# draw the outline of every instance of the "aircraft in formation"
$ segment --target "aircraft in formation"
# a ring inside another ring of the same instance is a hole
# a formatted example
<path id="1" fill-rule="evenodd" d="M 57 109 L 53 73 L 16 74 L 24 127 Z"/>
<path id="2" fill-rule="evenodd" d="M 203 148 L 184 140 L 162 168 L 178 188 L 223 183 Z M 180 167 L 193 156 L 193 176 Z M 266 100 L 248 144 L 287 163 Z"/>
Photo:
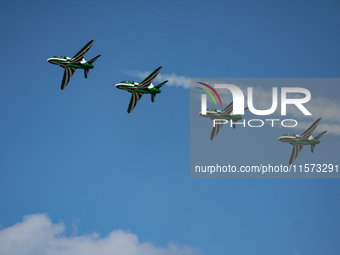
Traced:
<path id="1" fill-rule="evenodd" d="M 159 67 L 154 71 L 140 83 L 138 83 L 134 81 L 123 81 L 114 85 L 118 88 L 123 90 L 127 90 L 128 92 L 132 94 L 131 97 L 127 112 L 130 114 L 144 93 L 145 94 L 151 94 L 151 100 L 153 103 L 157 94 L 161 93 L 161 92 L 160 88 L 169 80 L 167 80 L 155 86 L 151 83 L 156 77 L 158 75 L 162 68 L 162 67 L 163 66 Z"/>
<path id="2" fill-rule="evenodd" d="M 101 56 L 101 54 L 88 61 L 85 61 L 84 57 L 95 41 L 91 40 L 76 54 L 72 58 L 64 56 L 57 56 L 47 59 L 49 63 L 58 65 L 65 69 L 61 87 L 62 90 L 64 90 L 76 69 L 83 69 L 85 78 L 87 78 L 90 69 L 94 69 L 93 62 Z M 154 102 L 156 95 L 162 92 L 160 89 L 168 80 L 165 81 L 155 86 L 152 83 L 163 67 L 161 65 L 140 83 L 133 81 L 123 81 L 114 85 L 120 89 L 125 90 L 132 94 L 128 109 L 128 113 L 131 113 L 142 96 L 144 94 L 151 94 L 151 101 Z M 311 135 L 322 119 L 318 118 L 302 135 L 292 134 L 285 134 L 279 137 L 278 140 L 290 143 L 294 147 L 290 159 L 289 164 L 293 164 L 293 163 L 304 145 L 311 145 L 311 152 L 314 152 L 315 145 L 320 143 L 319 138 L 328 131 L 324 131 L 315 137 Z M 210 138 L 212 140 L 214 139 L 225 122 L 232 120 L 234 129 L 236 126 L 236 122 L 243 118 L 239 115 L 232 115 L 233 107 L 233 101 L 223 110 L 211 109 L 207 109 L 206 114 L 199 113 L 200 116 L 207 117 L 214 120 L 214 126 Z M 220 119 L 222 123 L 218 123 Z"/>
<path id="3" fill-rule="evenodd" d="M 236 123 L 237 121 L 242 119 L 241 115 L 234 115 L 232 114 L 233 108 L 233 102 L 231 102 L 226 108 L 221 111 L 222 110 L 212 109 L 207 109 L 206 114 L 202 114 L 202 111 L 198 114 L 203 117 L 207 117 L 213 120 L 215 120 L 214 122 L 214 126 L 212 131 L 210 139 L 213 140 L 216 136 L 221 128 L 226 122 L 225 123 L 226 119 L 228 121 L 232 120 L 234 130 L 236 127 Z M 248 107 L 244 109 L 247 111 Z M 217 120 L 222 120 L 220 121 Z"/>
<path id="4" fill-rule="evenodd" d="M 304 145 L 311 145 L 311 151 L 313 154 L 316 144 L 320 144 L 320 137 L 328 131 L 325 131 L 314 137 L 311 135 L 318 125 L 323 118 L 318 118 L 302 135 L 292 134 L 285 134 L 279 137 L 278 140 L 283 142 L 287 142 L 293 145 L 293 150 L 288 164 L 293 164 L 293 163 Z M 228 121 L 232 120 L 234 129 L 237 121 L 243 118 L 239 115 L 232 115 L 233 107 L 233 102 L 231 102 L 226 108 L 222 110 L 212 109 L 207 109 L 206 114 L 199 113 L 200 116 L 207 117 L 214 120 L 214 126 L 210 138 L 212 140 L 214 139 L 223 125 Z M 222 120 L 220 124 L 218 120 Z M 245 110 L 249 109 L 247 107 Z"/>
<path id="5" fill-rule="evenodd" d="M 293 163 L 304 145 L 310 145 L 311 147 L 311 151 L 313 154 L 315 146 L 315 145 L 320 143 L 319 139 L 322 135 L 326 133 L 328 131 L 325 131 L 321 133 L 315 137 L 312 137 L 312 133 L 321 121 L 321 118 L 318 118 L 302 135 L 292 134 L 285 134 L 279 137 L 278 140 L 283 142 L 287 142 L 292 145 L 293 145 L 293 149 L 289 162 L 289 164 L 293 164 Z"/>
<path id="6" fill-rule="evenodd" d="M 89 70 L 94 68 L 93 63 L 96 59 L 97 59 L 102 55 L 99 55 L 88 61 L 85 61 L 84 57 L 94 42 L 94 39 L 89 42 L 75 55 L 72 58 L 64 56 L 55 56 L 46 60 L 52 64 L 58 65 L 63 68 L 65 69 L 61 86 L 61 90 L 64 90 L 76 69 L 83 69 L 85 78 L 87 78 L 89 71 Z"/>

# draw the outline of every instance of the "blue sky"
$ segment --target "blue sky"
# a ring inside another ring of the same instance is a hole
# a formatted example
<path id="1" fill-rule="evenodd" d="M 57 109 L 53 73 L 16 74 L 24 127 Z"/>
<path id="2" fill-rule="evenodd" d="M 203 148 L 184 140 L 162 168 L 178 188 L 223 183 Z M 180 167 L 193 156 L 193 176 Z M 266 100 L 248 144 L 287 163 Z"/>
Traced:
<path id="1" fill-rule="evenodd" d="M 2 55 L 0 106 L 1 125 L 0 162 L 0 245 L 3 254 L 94 254 L 216 254 L 284 254 L 301 255 L 338 254 L 340 246 L 337 240 L 340 228 L 338 199 L 340 194 L 339 180 L 333 179 L 190 179 L 189 89 L 180 86 L 164 86 L 153 104 L 148 96 L 144 96 L 130 115 L 126 111 L 130 98 L 129 94 L 115 88 L 113 84 L 126 79 L 143 80 L 136 74 L 153 70 L 162 64 L 161 74 L 175 77 L 270 77 L 339 77 L 339 1 L 145 1 L 103 2 L 62 0 L 55 2 L 0 1 L 0 20 Z M 55 55 L 72 56 L 91 39 L 96 40 L 85 59 L 101 54 L 85 81 L 82 71 L 76 71 L 66 89 L 61 92 L 60 85 L 64 70 L 45 61 Z M 334 150 L 338 150 L 339 136 L 328 135 L 322 142 L 331 143 Z M 333 102 L 339 99 L 339 89 L 334 87 L 334 92 L 326 95 Z M 15 251 L 9 243 L 13 242 L 23 248 Z M 23 240 L 15 239 L 20 232 Z M 52 247 L 65 247 L 62 251 Z"/>

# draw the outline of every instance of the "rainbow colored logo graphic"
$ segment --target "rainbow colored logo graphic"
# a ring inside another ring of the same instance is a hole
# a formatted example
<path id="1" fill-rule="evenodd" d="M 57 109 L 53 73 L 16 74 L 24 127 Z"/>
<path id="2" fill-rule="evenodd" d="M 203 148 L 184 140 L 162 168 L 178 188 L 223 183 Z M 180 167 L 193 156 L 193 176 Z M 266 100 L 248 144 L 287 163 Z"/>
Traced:
<path id="1" fill-rule="evenodd" d="M 198 83 L 205 86 L 215 93 L 215 94 L 218 98 L 221 105 L 222 107 L 222 102 L 220 97 L 216 90 L 211 86 L 207 84 L 200 82 L 196 82 Z M 206 92 L 213 100 L 215 104 L 216 105 L 217 105 L 216 101 L 214 97 L 211 92 L 206 89 L 198 87 L 198 89 L 200 89 Z"/>

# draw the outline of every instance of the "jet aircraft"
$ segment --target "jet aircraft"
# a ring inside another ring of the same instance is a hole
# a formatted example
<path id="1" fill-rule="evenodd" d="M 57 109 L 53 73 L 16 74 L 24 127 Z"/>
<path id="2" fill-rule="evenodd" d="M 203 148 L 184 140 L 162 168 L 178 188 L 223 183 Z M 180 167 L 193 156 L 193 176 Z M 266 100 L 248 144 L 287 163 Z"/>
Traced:
<path id="1" fill-rule="evenodd" d="M 294 161 L 305 144 L 306 145 L 311 145 L 311 151 L 313 154 L 315 146 L 315 145 L 320 143 L 319 139 L 322 135 L 326 133 L 328 131 L 325 131 L 321 133 L 315 137 L 312 137 L 312 133 L 321 121 L 321 118 L 318 118 L 301 136 L 296 134 L 285 134 L 278 138 L 278 140 L 283 142 L 287 142 L 294 146 L 293 149 L 290 159 L 289 164 L 293 164 Z"/>
<path id="2" fill-rule="evenodd" d="M 160 88 L 169 80 L 167 80 L 155 86 L 153 86 L 152 82 L 156 77 L 163 67 L 159 67 L 140 83 L 139 83 L 132 81 L 123 81 L 115 85 L 117 88 L 125 90 L 132 94 L 131 97 L 127 112 L 130 114 L 144 93 L 145 94 L 151 94 L 151 100 L 153 103 L 156 96 L 156 94 L 161 93 L 161 92 Z"/>
<path id="3" fill-rule="evenodd" d="M 210 139 L 213 140 L 216 136 L 221 128 L 225 122 L 225 120 L 230 121 L 228 120 L 232 120 L 234 130 L 236 127 L 236 123 L 237 121 L 242 119 L 243 118 L 239 115 L 233 115 L 231 114 L 233 110 L 233 102 L 232 102 L 223 110 L 211 109 L 207 109 L 206 113 L 204 116 L 201 111 L 198 115 L 205 117 L 207 117 L 213 120 L 223 120 L 223 123 L 217 123 L 220 121 L 214 121 L 215 126 L 213 128 Z M 244 109 L 247 111 L 248 107 Z"/>
<path id="4" fill-rule="evenodd" d="M 63 78 L 61 86 L 61 90 L 64 90 L 76 69 L 84 69 L 84 74 L 85 78 L 87 78 L 89 70 L 93 68 L 93 63 L 96 59 L 100 57 L 102 55 L 99 55 L 90 60 L 86 62 L 84 58 L 85 55 L 91 47 L 94 42 L 94 39 L 89 42 L 74 56 L 72 58 L 64 56 L 55 56 L 46 60 L 52 64 L 58 65 L 63 68 L 65 69 Z"/>

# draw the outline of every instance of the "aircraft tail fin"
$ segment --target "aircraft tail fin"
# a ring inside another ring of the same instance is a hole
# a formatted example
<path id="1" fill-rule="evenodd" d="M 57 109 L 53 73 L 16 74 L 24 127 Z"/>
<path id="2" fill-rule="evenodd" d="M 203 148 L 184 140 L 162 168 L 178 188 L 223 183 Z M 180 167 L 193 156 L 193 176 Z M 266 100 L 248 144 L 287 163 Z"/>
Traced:
<path id="1" fill-rule="evenodd" d="M 168 80 L 165 81 L 155 86 L 155 88 L 160 89 L 164 84 L 168 82 Z M 151 95 L 151 101 L 154 102 L 156 95 L 156 93 L 152 94 Z"/>
<path id="2" fill-rule="evenodd" d="M 314 139 L 318 139 L 328 131 L 325 131 L 321 133 L 315 137 L 314 138 Z"/>
<path id="3" fill-rule="evenodd" d="M 158 89 L 162 87 L 164 84 L 168 82 L 168 80 L 165 81 L 161 83 L 154 87 L 157 88 L 158 88 Z"/>
<path id="4" fill-rule="evenodd" d="M 325 131 L 321 133 L 315 137 L 313 138 L 315 139 L 319 139 L 322 135 L 326 133 L 328 131 Z M 311 144 L 311 151 L 313 154 L 315 147 L 316 144 Z"/>
<path id="5" fill-rule="evenodd" d="M 99 55 L 97 56 L 92 59 L 86 62 L 92 64 L 93 64 L 93 62 L 97 60 L 101 55 Z M 89 69 L 84 69 L 84 75 L 86 79 L 88 77 Z"/>
<path id="6" fill-rule="evenodd" d="M 98 59 L 101 55 L 99 55 L 97 56 L 92 59 L 88 61 L 87 62 L 91 64 Z"/>

